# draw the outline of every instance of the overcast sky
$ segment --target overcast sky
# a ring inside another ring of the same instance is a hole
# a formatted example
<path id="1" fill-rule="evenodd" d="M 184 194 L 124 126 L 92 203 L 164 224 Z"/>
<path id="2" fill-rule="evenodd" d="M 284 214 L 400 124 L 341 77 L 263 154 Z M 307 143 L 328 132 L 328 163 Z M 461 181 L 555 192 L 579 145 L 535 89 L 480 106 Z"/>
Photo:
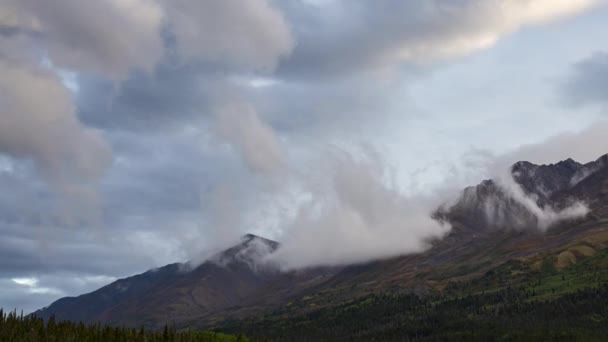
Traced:
<path id="1" fill-rule="evenodd" d="M 585 163 L 608 152 L 608 44 L 608 6 L 600 0 L 100 0 L 0 0 L 0 251 L 0 307 L 33 311 L 61 297 L 85 293 L 116 279 L 172 262 L 199 259 L 249 231 L 285 242 L 278 256 L 290 267 L 360 261 L 423 250 L 426 237 L 443 235 L 449 229 L 428 220 L 430 210 L 460 188 L 490 176 L 487 165 L 508 164 L 522 158 L 543 164 L 571 157 Z"/>

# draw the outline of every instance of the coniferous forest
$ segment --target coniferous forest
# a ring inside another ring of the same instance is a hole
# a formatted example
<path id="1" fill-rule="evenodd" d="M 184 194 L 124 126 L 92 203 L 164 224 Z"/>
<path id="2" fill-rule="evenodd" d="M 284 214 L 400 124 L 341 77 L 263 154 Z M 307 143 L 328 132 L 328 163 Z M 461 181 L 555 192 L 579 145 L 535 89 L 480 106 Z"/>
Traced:
<path id="1" fill-rule="evenodd" d="M 67 321 L 56 322 L 53 317 L 46 321 L 34 316 L 24 316 L 15 312 L 4 313 L 0 308 L 0 341 L 7 342 L 42 341 L 47 342 L 104 342 L 121 341 L 137 342 L 142 341 L 153 342 L 157 341 L 186 342 L 245 342 L 252 341 L 243 335 L 230 335 L 208 331 L 177 331 L 173 328 L 167 326 L 159 331 L 120 327 L 113 327 L 101 325 L 88 325 Z M 262 339 L 254 339 L 253 341 L 265 341 Z"/>
<path id="2" fill-rule="evenodd" d="M 430 341 L 441 340 L 486 341 L 493 340 L 516 341 L 605 341 L 608 334 L 608 285 L 598 288 L 582 290 L 550 301 L 528 301 L 530 294 L 513 289 L 480 295 L 473 295 L 445 300 L 440 299 L 422 299 L 414 295 L 372 295 L 336 308 L 318 310 L 298 317 L 277 319 L 272 317 L 247 323 L 239 322 L 232 327 L 236 330 L 242 329 L 252 336 L 270 336 L 273 341 Z"/>
<path id="3" fill-rule="evenodd" d="M 511 341 L 606 341 L 608 336 L 608 251 L 604 250 L 583 262 L 563 270 L 557 270 L 547 265 L 540 271 L 529 273 L 524 262 L 511 261 L 479 278 L 471 281 L 449 283 L 443 291 L 425 296 L 421 296 L 411 293 L 375 293 L 335 306 L 315 309 L 305 302 L 294 302 L 287 308 L 270 313 L 262 318 L 239 321 L 226 322 L 222 330 L 228 333 L 243 332 L 249 336 L 264 336 L 276 341 L 441 341 L 449 340 L 478 341 L 498 340 Z"/>

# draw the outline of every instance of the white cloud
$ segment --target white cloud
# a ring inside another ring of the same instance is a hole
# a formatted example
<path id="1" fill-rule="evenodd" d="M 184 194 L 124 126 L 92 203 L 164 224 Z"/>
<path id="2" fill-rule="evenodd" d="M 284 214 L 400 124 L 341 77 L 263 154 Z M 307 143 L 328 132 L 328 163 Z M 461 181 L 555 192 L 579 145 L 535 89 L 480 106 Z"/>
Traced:
<path id="1" fill-rule="evenodd" d="M 248 168 L 255 173 L 264 174 L 269 174 L 278 171 L 283 163 L 283 158 L 281 149 L 278 141 L 272 128 L 261 120 L 253 106 L 247 103 L 240 101 L 233 101 L 219 105 L 216 111 L 217 129 L 217 133 L 221 139 L 225 139 L 239 152 Z"/>
<path id="2" fill-rule="evenodd" d="M 360 158 L 352 154 L 339 152 L 333 155 L 326 168 L 318 167 L 314 179 L 306 180 L 311 183 L 306 189 L 309 200 L 300 207 L 292 225 L 288 227 L 280 248 L 271 258 L 287 268 L 296 268 L 317 265 L 336 265 L 361 262 L 422 251 L 430 247 L 430 238 L 439 237 L 448 232 L 450 227 L 432 219 L 431 214 L 440 203 L 439 197 L 429 196 L 406 197 L 397 190 L 395 184 L 387 183 L 385 166 L 380 159 L 366 153 Z"/>
<path id="3" fill-rule="evenodd" d="M 19 285 L 30 287 L 36 286 L 38 282 L 38 279 L 34 278 L 14 278 L 10 280 Z"/>
<path id="4" fill-rule="evenodd" d="M 496 178 L 497 185 L 504 191 L 508 197 L 523 207 L 529 213 L 535 217 L 537 222 L 537 228 L 543 231 L 549 228 L 556 223 L 566 220 L 569 220 L 583 217 L 588 214 L 590 210 L 585 203 L 579 202 L 575 202 L 564 208 L 558 210 L 549 205 L 541 206 L 538 204 L 537 199 L 532 195 L 526 194 L 522 188 L 513 178 L 511 174 L 504 174 Z M 501 216 L 508 215 L 514 216 L 520 213 L 506 212 L 499 213 L 494 211 L 492 215 L 487 215 L 490 220 L 498 221 Z M 496 223 L 501 225 L 500 221 Z"/>
<path id="5" fill-rule="evenodd" d="M 28 292 L 32 294 L 38 294 L 59 295 L 64 294 L 59 290 L 54 288 L 46 287 L 42 287 L 38 286 L 39 280 L 36 278 L 30 277 L 32 278 L 13 278 L 11 279 L 15 284 L 26 287 Z"/>

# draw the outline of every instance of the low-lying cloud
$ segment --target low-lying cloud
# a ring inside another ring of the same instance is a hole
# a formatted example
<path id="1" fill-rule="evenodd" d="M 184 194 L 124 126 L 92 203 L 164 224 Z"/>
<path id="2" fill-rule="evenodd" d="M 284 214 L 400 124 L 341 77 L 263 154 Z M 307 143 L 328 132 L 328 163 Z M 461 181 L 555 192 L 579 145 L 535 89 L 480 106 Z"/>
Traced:
<path id="1" fill-rule="evenodd" d="M 293 222 L 288 226 L 280 248 L 272 257 L 286 268 L 296 268 L 314 265 L 334 265 L 363 262 L 402 254 L 420 252 L 429 247 L 430 239 L 441 236 L 450 230 L 448 225 L 432 219 L 430 215 L 439 203 L 435 197 L 409 197 L 402 194 L 390 180 L 390 175 L 379 158 L 369 155 L 357 156 L 343 151 L 330 154 L 326 167 L 320 168 L 316 178 L 307 180 L 310 185 L 302 195 L 306 198 L 298 209 Z"/>
<path id="2" fill-rule="evenodd" d="M 432 213 L 442 205 L 447 206 L 457 199 L 457 187 L 463 185 L 447 184 L 428 195 L 419 194 L 408 196 L 400 192 L 397 184 L 391 182 L 386 166 L 377 154 L 355 154 L 343 152 L 330 154 L 329 162 L 320 164 L 318 178 L 308 178 L 308 187 L 304 194 L 303 204 L 298 209 L 293 222 L 286 227 L 286 233 L 282 238 L 282 246 L 272 257 L 288 269 L 314 265 L 333 265 L 362 262 L 404 254 L 421 252 L 428 248 L 430 239 L 443 236 L 450 231 L 450 225 L 431 219 Z M 607 126 L 605 122 L 599 122 L 582 131 L 554 136 L 539 144 L 527 145 L 508 153 L 496 156 L 476 152 L 482 157 L 475 169 L 482 169 L 480 176 L 491 177 L 505 198 L 488 197 L 482 200 L 489 225 L 498 226 L 510 225 L 511 229 L 533 228 L 544 230 L 561 221 L 581 218 L 588 214 L 589 209 L 584 202 L 575 201 L 562 208 L 553 207 L 551 203 L 539 203 L 538 198 L 534 193 L 527 193 L 513 178 L 511 167 L 516 161 L 527 160 L 537 163 L 552 163 L 572 157 L 585 162 L 594 160 L 608 151 Z"/>
<path id="3" fill-rule="evenodd" d="M 254 107 L 249 103 L 242 101 L 231 101 L 218 105 L 216 112 L 216 128 L 217 134 L 221 140 L 225 140 L 238 151 L 246 165 L 251 171 L 257 174 L 266 174 L 277 172 L 281 167 L 283 163 L 283 156 L 276 136 L 271 127 L 260 119 Z"/>
<path id="4" fill-rule="evenodd" d="M 513 201 L 524 209 L 524 212 L 520 211 L 511 212 L 505 211 L 501 213 L 500 209 L 501 204 L 495 203 L 489 203 L 488 208 L 495 207 L 499 208 L 488 212 L 488 219 L 495 221 L 497 225 L 502 225 L 501 219 L 509 215 L 521 219 L 520 224 L 512 228 L 516 229 L 527 228 L 537 228 L 543 231 L 555 224 L 562 221 L 575 219 L 583 217 L 588 214 L 590 210 L 585 203 L 578 201 L 570 204 L 564 208 L 554 208 L 551 203 L 543 204 L 539 204 L 538 197 L 534 194 L 525 192 L 521 185 L 516 182 L 512 174 L 504 174 L 496 179 L 497 184 L 506 195 L 508 199 Z M 526 222 L 525 218 L 530 215 L 534 218 L 534 222 Z M 506 210 L 511 210 L 514 208 L 510 208 Z"/>

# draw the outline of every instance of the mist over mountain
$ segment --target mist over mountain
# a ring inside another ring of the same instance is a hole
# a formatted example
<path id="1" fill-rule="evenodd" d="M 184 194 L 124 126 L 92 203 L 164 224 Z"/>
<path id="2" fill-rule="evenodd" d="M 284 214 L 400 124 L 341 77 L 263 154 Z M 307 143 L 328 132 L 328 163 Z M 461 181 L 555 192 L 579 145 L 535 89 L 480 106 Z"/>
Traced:
<path id="1" fill-rule="evenodd" d="M 436 214 L 451 221 L 462 221 L 469 227 L 479 229 L 547 229 L 552 225 L 564 220 L 571 220 L 585 217 L 590 211 L 599 210 L 597 201 L 601 194 L 589 194 L 590 188 L 578 185 L 590 177 L 600 177 L 605 170 L 608 155 L 604 155 L 598 159 L 585 164 L 581 164 L 570 159 L 547 165 L 537 165 L 523 160 L 511 166 L 509 174 L 494 180 L 486 180 L 475 186 L 467 187 L 454 205 L 441 208 Z"/>
<path id="2" fill-rule="evenodd" d="M 238 243 L 200 263 L 179 263 L 169 265 L 114 282 L 91 293 L 61 299 L 33 314 L 47 318 L 53 315 L 61 319 L 101 322 L 119 325 L 158 327 L 170 322 L 180 327 L 211 327 L 229 319 L 244 319 L 311 297 L 326 298 L 315 305 L 332 305 L 376 291 L 416 293 L 423 296 L 436 290 L 438 279 L 452 279 L 455 275 L 454 265 L 463 263 L 467 265 L 466 277 L 474 279 L 514 258 L 532 258 L 543 251 L 550 251 L 588 234 L 601 222 L 608 219 L 608 154 L 593 162 L 581 164 L 569 159 L 555 164 L 538 165 L 520 161 L 511 167 L 512 178 L 522 194 L 511 192 L 501 181 L 487 180 L 476 186 L 465 188 L 456 203 L 439 208 L 434 215 L 436 219 L 449 221 L 453 229 L 444 237 L 429 241 L 429 248 L 421 252 L 357 264 L 284 270 L 273 256 L 289 246 L 251 234 L 244 235 Z M 495 256 L 487 260 L 488 252 Z M 549 218 L 541 215 L 556 215 Z M 602 243 L 591 248 L 600 248 Z"/>

